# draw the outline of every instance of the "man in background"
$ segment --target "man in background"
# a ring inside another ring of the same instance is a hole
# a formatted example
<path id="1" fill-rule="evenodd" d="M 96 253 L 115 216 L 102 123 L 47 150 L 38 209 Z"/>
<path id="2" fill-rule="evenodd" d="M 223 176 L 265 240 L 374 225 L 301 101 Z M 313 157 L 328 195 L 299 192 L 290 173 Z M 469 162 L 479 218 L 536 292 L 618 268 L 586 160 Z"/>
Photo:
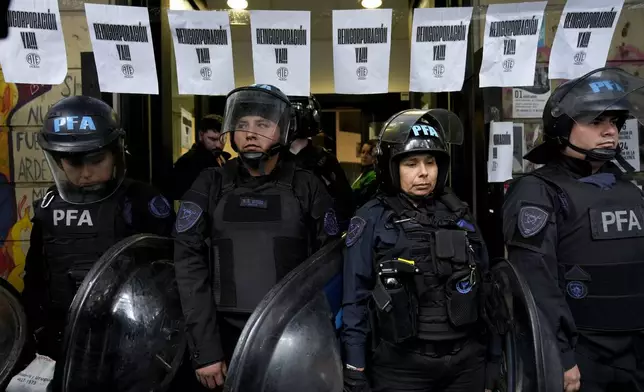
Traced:
<path id="1" fill-rule="evenodd" d="M 225 136 L 221 138 L 222 116 L 210 114 L 202 118 L 198 126 L 198 140 L 193 145 L 189 151 L 183 155 L 175 162 L 172 174 L 172 186 L 169 191 L 170 197 L 174 200 L 178 200 L 190 187 L 202 170 L 212 167 L 221 167 L 230 158 L 230 154 L 222 150 L 226 142 Z"/>

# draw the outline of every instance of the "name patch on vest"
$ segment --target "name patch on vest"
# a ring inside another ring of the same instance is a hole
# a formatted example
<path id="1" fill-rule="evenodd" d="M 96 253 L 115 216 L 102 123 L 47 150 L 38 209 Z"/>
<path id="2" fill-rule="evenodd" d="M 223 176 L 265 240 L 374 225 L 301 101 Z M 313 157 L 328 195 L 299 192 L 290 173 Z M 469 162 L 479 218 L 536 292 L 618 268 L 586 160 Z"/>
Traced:
<path id="1" fill-rule="evenodd" d="M 57 209 L 53 211 L 53 225 L 56 226 L 79 227 L 82 226 L 93 227 L 93 223 L 91 215 L 89 210 L 75 210 L 71 209 L 67 210 L 61 210 Z"/>
<path id="2" fill-rule="evenodd" d="M 639 237 L 644 237 L 644 212 L 639 205 L 634 207 L 610 207 L 599 209 L 590 209 L 589 211 L 591 226 L 592 236 L 594 240 L 617 239 Z"/>
<path id="3" fill-rule="evenodd" d="M 247 197 L 241 197 L 240 200 L 240 207 L 249 208 L 256 208 L 267 209 L 268 207 L 268 201 L 264 199 L 260 199 Z"/>

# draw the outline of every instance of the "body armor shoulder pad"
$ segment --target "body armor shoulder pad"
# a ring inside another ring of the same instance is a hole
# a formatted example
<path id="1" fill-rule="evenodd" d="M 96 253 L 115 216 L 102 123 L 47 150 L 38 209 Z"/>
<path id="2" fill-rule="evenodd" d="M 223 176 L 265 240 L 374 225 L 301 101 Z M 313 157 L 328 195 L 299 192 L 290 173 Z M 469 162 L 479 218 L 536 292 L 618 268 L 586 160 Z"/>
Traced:
<path id="1" fill-rule="evenodd" d="M 569 215 L 569 199 L 568 195 L 562 187 L 557 184 L 556 178 L 563 175 L 554 165 L 546 165 L 525 175 L 530 176 L 537 179 L 546 184 L 546 188 L 551 189 L 555 194 L 554 200 L 555 210 L 563 215 L 564 219 Z"/>
<path id="2" fill-rule="evenodd" d="M 440 197 L 440 201 L 451 211 L 461 216 L 467 214 L 469 209 L 469 205 L 465 202 L 458 198 L 449 188 L 445 188 L 444 194 Z"/>

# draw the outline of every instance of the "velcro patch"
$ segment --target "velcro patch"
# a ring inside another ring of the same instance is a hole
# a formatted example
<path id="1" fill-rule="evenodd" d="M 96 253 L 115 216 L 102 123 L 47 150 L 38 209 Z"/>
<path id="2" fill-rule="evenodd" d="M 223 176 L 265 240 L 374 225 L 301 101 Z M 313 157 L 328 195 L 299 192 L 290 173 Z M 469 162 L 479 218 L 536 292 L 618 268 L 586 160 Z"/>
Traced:
<path id="1" fill-rule="evenodd" d="M 474 232 L 476 231 L 474 225 L 471 223 L 463 219 L 461 219 L 457 222 L 457 226 L 467 231 Z"/>
<path id="2" fill-rule="evenodd" d="M 203 212 L 202 208 L 194 202 L 186 201 L 182 201 L 179 210 L 177 214 L 176 225 L 176 229 L 179 234 L 186 231 L 193 227 L 197 222 Z"/>
<path id="3" fill-rule="evenodd" d="M 169 216 L 171 212 L 171 208 L 169 203 L 167 199 L 161 195 L 157 195 L 149 201 L 148 206 L 150 213 L 154 216 L 158 218 L 165 218 Z"/>
<path id="4" fill-rule="evenodd" d="M 329 235 L 334 236 L 338 234 L 340 230 L 336 215 L 334 210 L 330 209 L 325 213 L 324 220 L 324 228 L 325 232 Z"/>
<path id="5" fill-rule="evenodd" d="M 358 216 L 354 216 L 351 220 L 347 231 L 346 242 L 346 247 L 350 247 L 359 239 L 363 232 L 366 225 L 366 221 L 362 218 Z"/>
<path id="6" fill-rule="evenodd" d="M 241 197 L 240 200 L 240 207 L 251 208 L 256 208 L 267 209 L 268 207 L 268 201 L 264 199 L 259 199 L 247 197 Z"/>
<path id="7" fill-rule="evenodd" d="M 520 209 L 517 221 L 518 228 L 521 235 L 525 238 L 536 236 L 546 225 L 549 217 L 549 213 L 541 207 L 531 205 L 529 206 L 525 206 Z"/>

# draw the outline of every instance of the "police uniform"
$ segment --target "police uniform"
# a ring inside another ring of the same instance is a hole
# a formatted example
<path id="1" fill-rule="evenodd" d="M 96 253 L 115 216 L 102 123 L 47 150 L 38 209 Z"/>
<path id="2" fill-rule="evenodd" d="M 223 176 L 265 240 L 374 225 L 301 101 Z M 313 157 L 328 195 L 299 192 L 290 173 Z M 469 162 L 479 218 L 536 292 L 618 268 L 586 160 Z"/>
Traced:
<path id="1" fill-rule="evenodd" d="M 564 371 L 578 365 L 581 376 L 581 392 L 590 392 L 610 390 L 629 391 L 644 390 L 644 368 L 641 361 L 643 339 L 644 319 L 638 309 L 642 308 L 644 295 L 640 281 L 644 266 L 644 200 L 641 190 L 628 180 L 617 166 L 608 160 L 616 151 L 584 150 L 572 145 L 568 139 L 572 124 L 568 123 L 565 129 L 553 121 L 551 113 L 566 112 L 566 94 L 570 94 L 580 107 L 590 111 L 593 103 L 604 101 L 612 103 L 615 115 L 620 113 L 617 105 L 625 104 L 621 91 L 617 98 L 613 94 L 618 88 L 607 90 L 609 96 L 593 95 L 598 77 L 593 72 L 554 91 L 544 113 L 547 142 L 532 150 L 525 158 L 546 165 L 511 183 L 504 205 L 504 233 L 509 259 L 527 279 L 537 305 L 555 333 Z M 618 85 L 628 86 L 621 73 L 608 70 L 599 79 L 618 80 Z M 561 154 L 562 145 L 568 145 L 576 151 L 585 153 L 586 161 Z M 606 161 L 595 173 L 589 161 Z M 600 115 L 608 105 L 603 104 L 596 110 Z M 588 90 L 577 92 L 582 87 Z"/>
<path id="2" fill-rule="evenodd" d="M 337 159 L 334 155 L 322 147 L 316 146 L 308 139 L 306 146 L 299 151 L 297 155 L 292 155 L 299 166 L 316 174 L 324 183 L 328 192 L 334 199 L 336 214 L 341 231 L 345 231 L 348 226 L 349 221 L 354 212 L 351 187 L 345 173 Z"/>
<path id="3" fill-rule="evenodd" d="M 453 391 L 482 390 L 485 384 L 487 347 L 486 336 L 479 316 L 481 277 L 488 268 L 488 256 L 484 242 L 464 203 L 444 186 L 449 160 L 445 122 L 440 121 L 442 110 L 426 111 L 412 110 L 398 113 L 384 125 L 377 148 L 378 168 L 383 174 L 383 192 L 360 208 L 352 219 L 347 233 L 345 249 L 342 341 L 346 355 L 345 386 L 350 392 L 411 390 L 420 391 L 448 390 Z M 401 190 L 397 173 L 401 155 L 410 153 L 427 153 L 435 157 L 438 167 L 438 177 L 432 194 L 424 198 L 410 197 Z M 371 379 L 369 388 L 364 373 Z"/>
<path id="4" fill-rule="evenodd" d="M 148 184 L 123 178 L 110 180 L 111 186 L 85 192 L 79 187 L 73 189 L 59 177 L 55 177 L 58 186 L 51 187 L 43 198 L 34 203 L 30 247 L 26 257 L 23 296 L 30 329 L 35 333 L 38 351 L 57 360 L 61 353 L 62 336 L 68 309 L 79 286 L 96 261 L 112 246 L 122 239 L 138 233 L 169 235 L 174 221 L 174 213 L 168 201 Z M 112 133 L 117 130 L 115 124 L 103 132 L 99 122 L 106 119 L 113 120 L 115 115 L 105 103 L 89 97 L 72 97 L 61 101 L 51 108 L 43 130 L 39 136 L 39 141 L 49 159 L 58 162 L 64 149 L 74 148 L 73 143 L 66 145 L 66 130 L 78 134 L 83 132 L 82 123 L 97 125 L 83 135 L 77 137 L 85 142 L 83 148 L 91 151 L 108 147 L 120 151 L 120 134 L 111 141 Z M 72 114 L 88 114 L 88 116 L 77 116 L 78 122 L 67 121 L 67 129 L 61 129 L 60 113 L 67 113 L 67 119 L 73 119 Z M 82 157 L 86 152 L 74 151 Z"/>
<path id="5" fill-rule="evenodd" d="M 297 166 L 293 160 L 283 159 L 278 153 L 288 154 L 289 131 L 293 126 L 290 100 L 278 89 L 269 85 L 254 85 L 233 90 L 228 96 L 223 131 L 231 133 L 231 145 L 240 156 L 229 161 L 221 168 L 213 168 L 203 171 L 182 199 L 173 234 L 175 238 L 175 265 L 177 280 L 188 332 L 188 343 L 194 367 L 198 369 L 223 360 L 229 361 L 240 333 L 246 321 L 255 308 L 275 284 L 332 238 L 339 235 L 340 230 L 333 206 L 333 201 L 318 178 L 312 173 Z M 280 135 L 266 151 L 246 151 L 239 148 L 235 142 L 234 132 L 240 127 L 245 126 L 246 138 L 255 133 L 246 118 L 259 119 L 263 130 L 277 126 L 281 131 L 270 135 Z M 266 162 L 271 159 L 278 163 L 272 171 L 264 172 Z"/>

